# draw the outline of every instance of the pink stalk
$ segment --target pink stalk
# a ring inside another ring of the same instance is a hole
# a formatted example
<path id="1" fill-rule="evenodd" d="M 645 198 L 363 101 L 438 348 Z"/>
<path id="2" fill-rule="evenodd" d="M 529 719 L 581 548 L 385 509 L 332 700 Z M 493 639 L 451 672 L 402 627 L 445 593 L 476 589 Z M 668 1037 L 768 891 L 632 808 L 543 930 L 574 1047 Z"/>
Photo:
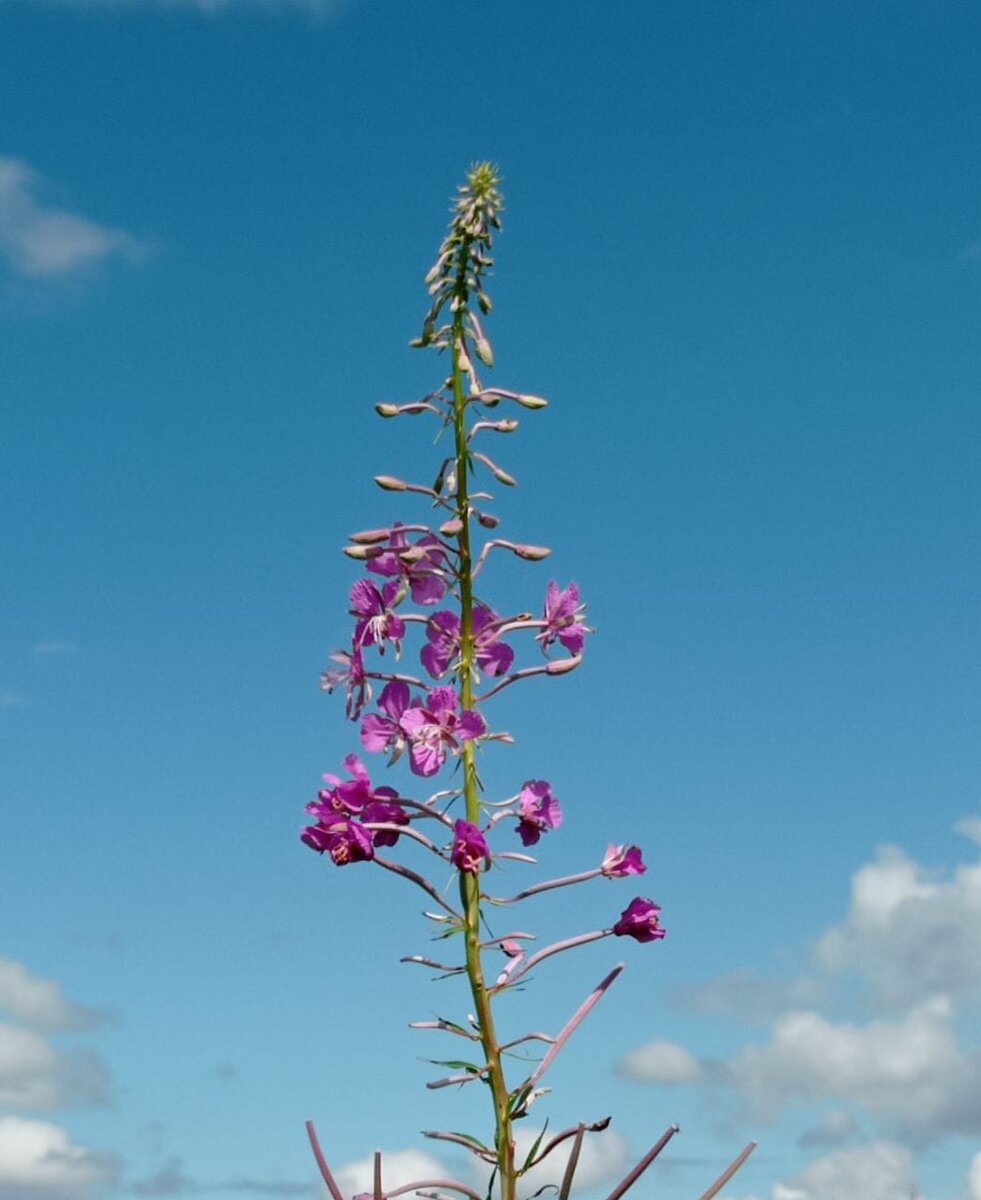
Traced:
<path id="1" fill-rule="evenodd" d="M 574 1175 L 578 1162 L 585 1130 L 584 1124 L 580 1122 L 578 1126 L 573 1145 L 563 1176 L 558 1195 L 558 1200 L 568 1200 L 570 1193 Z"/>
<path id="2" fill-rule="evenodd" d="M 711 1200 L 732 1177 L 749 1157 L 757 1145 L 756 1141 L 751 1141 L 710 1187 L 702 1195 L 698 1200 Z"/>
<path id="3" fill-rule="evenodd" d="M 464 1183 L 447 1179 L 437 1179 L 431 1180 L 427 1179 L 408 1184 L 386 1193 L 387 1200 L 411 1191 L 416 1191 L 422 1188 L 438 1187 L 457 1191 L 475 1200 L 485 1200 L 482 1195 Z"/>
<path id="4" fill-rule="evenodd" d="M 581 660 L 581 656 L 576 656 L 572 658 L 560 660 L 551 660 L 543 666 L 523 668 L 507 676 L 488 691 L 474 697 L 476 702 L 481 703 L 499 693 L 507 687 L 521 680 L 543 674 L 550 675 L 564 674 L 576 668 Z"/>
<path id="5" fill-rule="evenodd" d="M 330 1193 L 333 1200 L 345 1200 L 331 1172 L 321 1149 L 312 1120 L 307 1120 L 305 1124 L 312 1150 L 323 1179 Z"/>
<path id="6" fill-rule="evenodd" d="M 608 1116 L 585 1126 L 581 1121 L 578 1125 L 570 1127 L 551 1138 L 535 1159 L 535 1165 L 541 1162 L 556 1148 L 570 1137 L 575 1136 L 581 1127 L 587 1132 L 601 1132 L 609 1126 L 611 1118 Z"/>
<path id="7" fill-rule="evenodd" d="M 587 871 L 533 885 L 511 897 L 501 898 L 488 895 L 484 897 L 489 903 L 501 906 L 511 905 L 528 897 L 545 891 L 589 880 L 602 874 L 602 868 L 594 868 Z"/>
<path id="8" fill-rule="evenodd" d="M 412 829 L 410 825 L 400 824 L 393 822 L 363 822 L 364 828 L 373 831 L 390 831 L 409 838 L 420 843 L 441 859 L 445 857 L 442 851 L 426 836 Z"/>
<path id="9" fill-rule="evenodd" d="M 435 1081 L 426 1082 L 427 1089 L 435 1090 L 454 1085 L 461 1085 L 482 1078 L 486 1075 L 487 1067 L 477 1073 L 467 1072 L 457 1075 L 445 1077 Z"/>
<path id="10" fill-rule="evenodd" d="M 555 943 L 532 955 L 519 971 L 515 973 L 506 986 L 510 986 L 545 959 L 553 955 L 603 938 L 612 934 L 612 927 L 574 937 Z M 501 989 L 495 986 L 488 989 L 488 994 L 493 994 Z"/>
<path id="11" fill-rule="evenodd" d="M 675 1134 L 679 1132 L 679 1126 L 671 1125 L 658 1141 L 613 1190 L 609 1195 L 606 1200 L 618 1200 L 636 1181 L 659 1154 Z"/>
<path id="12" fill-rule="evenodd" d="M 449 1132 L 437 1131 L 422 1131 L 422 1136 L 432 1139 L 450 1142 L 461 1146 L 467 1149 L 482 1161 L 493 1164 L 496 1162 L 496 1154 L 489 1150 L 484 1151 L 479 1149 L 468 1139 L 462 1135 Z M 340 1200 L 336 1196 L 334 1200 Z"/>
<path id="13" fill-rule="evenodd" d="M 366 678 L 391 682 L 402 682 L 423 689 L 427 688 L 427 683 L 414 676 L 392 672 L 381 672 L 365 671 L 364 674 Z"/>
<path id="14" fill-rule="evenodd" d="M 579 1007 L 557 1036 L 552 1045 L 536 1069 L 529 1078 L 524 1086 L 533 1087 L 544 1074 L 575 1030 L 623 970 L 626 964 L 620 963 L 602 980 Z"/>
<path id="15" fill-rule="evenodd" d="M 373 1200 L 383 1200 L 382 1184 L 381 1179 L 381 1152 L 375 1149 L 373 1159 Z"/>
<path id="16" fill-rule="evenodd" d="M 440 1020 L 426 1021 L 413 1022 L 409 1024 L 409 1028 L 425 1030 L 430 1029 L 440 1031 L 449 1032 L 454 1035 L 463 1037 L 468 1040 L 475 1041 L 479 1041 L 479 1035 L 473 1033 L 469 1033 L 461 1028 L 452 1025 Z"/>
<path id="17" fill-rule="evenodd" d="M 382 867 L 413 882 L 429 895 L 433 900 L 456 920 L 460 920 L 460 914 L 448 903 L 431 883 L 409 868 L 376 855 L 373 861 Z M 398 827 L 402 830 L 406 827 Z"/>
<path id="18" fill-rule="evenodd" d="M 461 965 L 447 965 L 421 955 L 401 956 L 399 961 L 403 963 L 422 965 L 432 969 L 441 971 L 448 975 L 459 974 L 465 972 L 466 967 Z"/>

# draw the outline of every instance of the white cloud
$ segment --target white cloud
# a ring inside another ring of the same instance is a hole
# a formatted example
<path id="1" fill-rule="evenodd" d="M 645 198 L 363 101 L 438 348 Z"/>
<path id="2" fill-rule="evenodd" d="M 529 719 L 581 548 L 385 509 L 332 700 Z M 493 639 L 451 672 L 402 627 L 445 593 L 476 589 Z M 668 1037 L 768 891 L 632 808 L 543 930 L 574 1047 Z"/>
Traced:
<path id="1" fill-rule="evenodd" d="M 0 1010 L 36 1028 L 51 1031 L 91 1028 L 105 1019 L 96 1012 L 73 1003 L 63 996 L 57 983 L 34 975 L 22 964 L 13 960 L 0 957 Z"/>
<path id="2" fill-rule="evenodd" d="M 607 1129 L 599 1132 L 587 1132 L 583 1140 L 574 1178 L 573 1192 L 577 1194 L 619 1180 L 633 1164 L 628 1161 L 628 1147 L 624 1136 Z M 559 1146 L 539 1165 L 533 1168 L 523 1178 L 523 1194 L 531 1195 L 546 1185 L 559 1187 L 572 1149 L 573 1138 Z M 540 1130 L 522 1128 L 515 1137 L 519 1162 L 527 1154 Z M 547 1133 L 543 1144 L 549 1139 Z"/>
<path id="3" fill-rule="evenodd" d="M 981 990 L 981 864 L 961 866 L 944 878 L 910 859 L 896 846 L 878 848 L 875 861 L 862 866 L 853 876 L 851 902 L 845 921 L 822 934 L 815 951 L 819 962 L 831 971 L 857 970 L 871 982 L 881 1003 L 897 1007 L 936 993 L 955 995 Z"/>
<path id="4" fill-rule="evenodd" d="M 853 1116 L 845 1111 L 834 1110 L 824 1114 L 818 1122 L 804 1131 L 797 1140 L 800 1147 L 828 1147 L 840 1145 L 858 1131 L 858 1125 Z"/>
<path id="5" fill-rule="evenodd" d="M 761 1117 L 774 1117 L 789 1103 L 827 1100 L 856 1103 L 872 1114 L 885 1117 L 923 1135 L 951 1132 L 981 1133 L 981 1063 L 958 1048 L 951 1027 L 951 1007 L 947 1000 L 939 997 L 924 1003 L 899 1020 L 876 1020 L 865 1025 L 835 1024 L 812 1012 L 788 1013 L 776 1022 L 768 1045 L 744 1047 L 728 1065 L 727 1074 L 732 1086 L 745 1095 Z"/>
<path id="6" fill-rule="evenodd" d="M 105 1102 L 108 1088 L 107 1074 L 101 1060 L 92 1051 L 81 1051 L 62 1055 L 44 1038 L 35 1032 L 0 1022 L 0 1109 L 42 1111 L 60 1108 L 68 1104 Z"/>
<path id="7" fill-rule="evenodd" d="M 702 1072 L 698 1062 L 685 1048 L 667 1041 L 652 1041 L 626 1054 L 617 1064 L 616 1069 L 619 1074 L 638 1081 L 670 1085 L 696 1082 L 701 1076 Z"/>
<path id="8" fill-rule="evenodd" d="M 969 1200 L 981 1200 L 981 1152 L 975 1154 L 971 1162 L 968 1173 L 968 1192 Z"/>
<path id="9" fill-rule="evenodd" d="M 821 981 L 807 978 L 779 980 L 761 978 L 748 971 L 736 970 L 700 983 L 680 986 L 673 990 L 674 1003 L 685 1010 L 751 1023 L 767 1022 L 789 1008 L 814 1007 L 823 1000 L 827 989 Z"/>
<path id="10" fill-rule="evenodd" d="M 62 1200 L 84 1200 L 94 1187 L 111 1183 L 117 1175 L 117 1164 L 114 1156 L 96 1152 L 73 1144 L 65 1131 L 57 1125 L 13 1116 L 0 1117 L 0 1196 L 12 1200 L 46 1197 Z"/>
<path id="11" fill-rule="evenodd" d="M 382 1152 L 382 1184 L 386 1192 L 422 1179 L 446 1177 L 446 1168 L 434 1156 L 422 1151 L 410 1149 L 400 1151 Z M 373 1157 L 368 1157 L 344 1164 L 333 1173 L 342 1193 L 349 1196 L 373 1190 Z"/>
<path id="12" fill-rule="evenodd" d="M 911 1200 L 919 1195 L 910 1152 L 905 1147 L 889 1142 L 875 1142 L 868 1145 L 837 1151 L 811 1164 L 802 1172 L 785 1183 L 779 1183 L 773 1187 L 772 1200 Z"/>
<path id="13" fill-rule="evenodd" d="M 957 821 L 954 826 L 954 831 L 968 838 L 980 846 L 981 846 L 981 816 L 967 816 Z"/>
<path id="14" fill-rule="evenodd" d="M 51 279 L 68 276 L 114 257 L 135 259 L 146 249 L 137 239 L 125 231 L 101 225 L 84 217 L 44 202 L 42 180 L 25 162 L 14 158 L 0 157 L 0 260 L 5 260 L 13 274 L 30 279 Z"/>

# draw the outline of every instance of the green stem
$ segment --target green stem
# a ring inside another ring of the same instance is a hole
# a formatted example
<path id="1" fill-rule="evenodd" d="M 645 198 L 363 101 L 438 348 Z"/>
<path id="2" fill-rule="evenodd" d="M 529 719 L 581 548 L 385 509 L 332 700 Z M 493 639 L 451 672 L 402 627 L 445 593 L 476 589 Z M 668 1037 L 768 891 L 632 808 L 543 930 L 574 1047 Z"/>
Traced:
<path id="1" fill-rule="evenodd" d="M 481 899 L 479 877 L 460 872 L 460 890 L 464 919 L 466 965 L 480 1038 L 487 1062 L 487 1081 L 491 1090 L 495 1117 L 495 1142 L 502 1200 L 515 1200 L 515 1164 L 508 1091 L 487 988 L 484 977 L 480 949 Z M 457 537 L 459 560 L 461 658 L 459 672 L 461 709 L 473 708 L 473 677 L 474 655 L 472 563 L 468 487 L 468 459 L 465 421 L 466 395 L 457 347 L 464 342 L 464 302 L 454 316 L 452 345 L 454 424 L 456 463 L 456 504 L 460 527 Z M 479 784 L 476 767 L 474 741 L 462 743 L 461 755 L 466 819 L 475 825 L 479 822 Z M 458 262 L 457 292 L 462 302 L 466 300 L 465 274 L 471 247 L 469 239 L 463 239 Z"/>

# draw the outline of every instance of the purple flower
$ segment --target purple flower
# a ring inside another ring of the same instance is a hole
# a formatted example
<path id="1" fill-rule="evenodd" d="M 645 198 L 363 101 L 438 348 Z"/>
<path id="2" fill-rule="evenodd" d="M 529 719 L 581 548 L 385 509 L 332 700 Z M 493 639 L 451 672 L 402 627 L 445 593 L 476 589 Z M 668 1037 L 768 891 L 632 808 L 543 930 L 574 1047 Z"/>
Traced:
<path id="1" fill-rule="evenodd" d="M 519 813 L 520 819 L 516 829 L 524 846 L 536 844 L 544 830 L 558 828 L 562 822 L 562 815 L 558 799 L 554 795 L 548 782 L 541 780 L 525 782 L 519 796 Z"/>
<path id="2" fill-rule="evenodd" d="M 486 732 L 486 726 L 480 714 L 473 710 L 457 711 L 458 702 L 455 690 L 449 687 L 439 687 L 429 690 L 426 705 L 418 704 L 404 709 L 399 720 L 400 728 L 410 744 L 410 769 L 417 775 L 430 776 L 436 773 L 444 763 L 448 751 L 457 752 L 460 743 L 479 737 Z"/>
<path id="3" fill-rule="evenodd" d="M 393 681 L 388 683 L 380 694 L 378 703 L 381 713 L 367 714 L 362 723 L 360 733 L 362 745 L 370 752 L 383 752 L 391 748 L 396 759 L 405 747 L 405 736 L 400 723 L 404 712 L 408 707 L 410 698 L 409 689 L 405 683 Z"/>
<path id="4" fill-rule="evenodd" d="M 326 851 L 336 865 L 341 866 L 354 862 L 371 860 L 374 856 L 373 841 L 370 833 L 357 822 L 344 817 L 336 817 L 306 828 L 301 833 L 301 839 L 313 849 L 321 853 Z"/>
<path id="5" fill-rule="evenodd" d="M 405 810 L 394 800 L 386 799 L 375 799 L 366 804 L 362 813 L 362 819 L 366 824 L 381 823 L 403 825 L 409 825 L 409 817 Z M 374 846 L 394 846 L 400 837 L 396 830 L 371 830 L 372 838 Z M 378 795 L 383 790 L 379 788 Z"/>
<path id="6" fill-rule="evenodd" d="M 451 862 L 462 872 L 477 875 L 480 871 L 483 863 L 489 860 L 488 846 L 483 834 L 477 826 L 465 820 L 456 820 L 454 827 L 454 836 L 450 854 Z"/>
<path id="7" fill-rule="evenodd" d="M 385 584 L 381 590 L 369 579 L 359 579 L 352 587 L 350 593 L 351 615 L 358 617 L 354 637 L 354 645 L 359 648 L 368 645 L 378 645 L 380 651 L 384 653 L 384 641 L 391 641 L 396 649 L 396 654 L 401 653 L 401 640 L 405 634 L 405 623 L 393 612 L 392 605 L 397 599 L 400 589 L 400 581 L 394 580 Z"/>
<path id="8" fill-rule="evenodd" d="M 428 672 L 437 679 L 445 674 L 450 664 L 460 653 L 460 618 L 451 610 L 442 610 L 433 614 L 427 624 L 426 635 L 429 643 L 421 650 L 421 661 Z M 492 610 L 484 606 L 476 606 L 472 616 L 476 663 L 487 676 L 504 675 L 514 661 L 514 652 L 510 646 L 497 640 L 497 625 L 499 618 Z"/>
<path id="9" fill-rule="evenodd" d="M 543 613 L 544 629 L 536 636 L 542 645 L 543 652 L 557 639 L 572 656 L 582 654 L 586 632 L 593 632 L 585 624 L 585 605 L 580 604 L 578 587 L 572 582 L 564 589 L 560 589 L 554 580 L 548 583 Z"/>
<path id="10" fill-rule="evenodd" d="M 393 529 L 388 540 L 389 549 L 371 560 L 366 567 L 369 571 L 388 577 L 400 577 L 408 583 L 413 601 L 420 605 L 431 605 L 439 602 L 446 592 L 445 571 L 445 553 L 436 537 L 431 534 L 425 534 L 411 547 L 405 534 L 397 523 Z M 409 562 L 400 557 L 400 553 L 412 549 Z"/>
<path id="11" fill-rule="evenodd" d="M 658 918 L 660 907 L 649 899 L 638 897 L 631 901 L 611 930 L 617 936 L 629 936 L 640 942 L 648 942 L 663 938 L 667 932 L 660 928 Z"/>
<path id="12" fill-rule="evenodd" d="M 341 815 L 346 816 L 360 815 L 369 803 L 377 801 L 390 802 L 398 799 L 398 794 L 394 789 L 385 786 L 373 788 L 366 768 L 356 755 L 350 754 L 344 760 L 344 767 L 353 778 L 349 780 L 342 780 L 337 776 L 329 773 L 324 775 L 324 782 L 331 786 L 318 791 L 317 801 L 309 803 L 306 807 L 307 812 L 320 817 Z M 388 818 L 373 818 L 379 820 Z"/>
<path id="13" fill-rule="evenodd" d="M 346 685 L 346 716 L 353 721 L 358 718 L 371 697 L 371 688 L 365 674 L 361 649 L 355 644 L 350 652 L 338 651 L 331 655 L 331 660 L 339 664 L 339 667 L 329 668 L 321 674 L 320 689 L 330 694 L 334 689 L 342 684 Z"/>
<path id="14" fill-rule="evenodd" d="M 609 878 L 618 878 L 645 873 L 646 867 L 642 860 L 641 850 L 635 846 L 628 846 L 609 844 L 600 868 L 603 875 Z"/>

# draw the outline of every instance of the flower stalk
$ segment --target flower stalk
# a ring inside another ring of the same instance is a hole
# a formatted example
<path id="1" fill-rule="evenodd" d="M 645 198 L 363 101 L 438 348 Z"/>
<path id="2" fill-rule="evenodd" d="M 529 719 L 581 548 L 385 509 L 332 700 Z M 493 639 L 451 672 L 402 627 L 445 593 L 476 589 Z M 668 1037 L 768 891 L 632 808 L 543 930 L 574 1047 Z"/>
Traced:
<path id="1" fill-rule="evenodd" d="M 554 1034 L 536 1030 L 502 1041 L 495 1024 L 492 1000 L 555 955 L 611 936 L 646 943 L 663 939 L 657 903 L 639 896 L 598 929 L 554 940 L 532 954 L 525 951 L 531 932 L 494 933 L 487 916 L 553 889 L 581 884 L 600 876 L 614 881 L 647 871 L 638 846 L 611 844 L 597 866 L 525 886 L 505 898 L 484 890 L 484 876 L 501 862 L 533 867 L 537 860 L 522 851 L 563 826 L 563 808 L 547 779 L 528 779 L 505 799 L 486 798 L 477 766 L 477 746 L 511 743 L 512 734 L 491 728 L 484 710 L 507 687 L 566 676 L 582 664 L 589 628 L 577 585 L 548 582 L 539 618 L 523 606 L 492 609 L 473 584 L 489 565 L 496 548 L 532 565 L 550 556 L 549 547 L 483 534 L 499 525 L 499 517 L 476 506 L 494 499 L 475 482 L 475 472 L 509 488 L 518 484 L 511 472 L 475 446 L 482 437 L 515 433 L 519 423 L 511 418 L 486 418 L 504 401 L 534 413 L 548 402 L 534 394 L 483 385 L 477 370 L 494 367 L 494 353 L 483 322 L 493 306 L 484 286 L 502 205 L 497 169 L 486 163 L 474 165 L 456 198 L 449 230 L 426 280 L 432 301 L 416 345 L 448 353 L 450 371 L 440 388 L 411 403 L 378 403 L 375 411 L 385 420 L 404 415 L 434 418 L 452 435 L 453 453 L 440 461 L 432 487 L 380 473 L 374 482 L 387 494 L 428 499 L 435 521 L 399 520 L 353 533 L 342 552 L 367 573 L 350 588 L 348 613 L 355 621 L 350 646 L 334 653 L 320 688 L 346 691 L 346 715 L 358 724 L 362 749 L 406 765 L 415 781 L 425 781 L 449 769 L 459 772 L 454 784 L 419 799 L 373 783 L 368 769 L 354 753 L 344 760 L 347 777 L 329 774 L 306 810 L 314 820 L 300 834 L 304 843 L 339 867 L 370 863 L 423 892 L 437 909 L 425 912 L 435 939 L 462 936 L 462 963 L 427 954 L 407 954 L 400 960 L 438 973 L 438 978 L 466 977 L 472 1008 L 464 1025 L 444 1018 L 412 1022 L 413 1027 L 452 1034 L 471 1043 L 475 1062 L 445 1061 L 453 1073 L 426 1085 L 435 1090 L 480 1080 L 487 1088 L 494 1118 L 491 1144 L 466 1133 L 427 1130 L 423 1135 L 466 1148 L 491 1175 L 486 1199 L 518 1200 L 518 1181 L 561 1145 L 573 1140 L 559 1190 L 560 1200 L 569 1200 L 585 1136 L 605 1130 L 610 1118 L 575 1125 L 546 1141 L 544 1127 L 519 1165 L 513 1127 L 549 1089 L 538 1085 L 555 1058 L 623 970 L 617 963 Z M 352 1200 L 390 1200 L 405 1193 L 437 1197 L 445 1190 L 484 1200 L 470 1184 L 432 1177 L 386 1191 L 381 1152 L 374 1152 L 371 1192 Z M 674 1125 L 610 1194 L 618 1200 L 678 1132 Z M 307 1122 L 310 1145 L 332 1200 L 344 1200 L 313 1129 Z M 433 684 L 411 670 L 389 668 L 418 634 L 425 635 L 418 662 Z M 525 1046 L 532 1057 L 519 1083 L 508 1086 L 504 1057 Z M 413 852 L 455 882 L 459 901 L 435 875 L 432 879 L 401 859 Z M 537 665 L 515 666 L 514 638 L 539 654 Z M 723 1183 L 744 1160 L 750 1146 L 724 1176 Z"/>

